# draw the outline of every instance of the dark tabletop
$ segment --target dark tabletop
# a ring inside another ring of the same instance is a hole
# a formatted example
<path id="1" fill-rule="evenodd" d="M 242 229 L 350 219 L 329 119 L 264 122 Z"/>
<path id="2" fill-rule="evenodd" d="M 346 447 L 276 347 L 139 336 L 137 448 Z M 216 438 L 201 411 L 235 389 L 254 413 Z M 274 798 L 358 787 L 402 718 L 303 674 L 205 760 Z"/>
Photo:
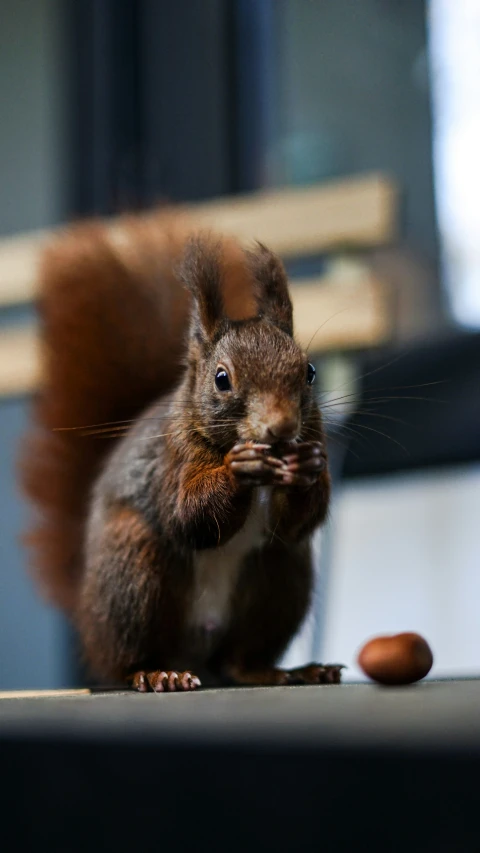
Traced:
<path id="1" fill-rule="evenodd" d="M 404 688 L 383 688 L 372 685 L 208 690 L 190 694 L 101 693 L 59 698 L 0 699 L 0 768 L 4 784 L 0 804 L 5 849 L 67 851 L 153 850 L 264 851 L 409 851 L 428 853 L 480 851 L 478 807 L 480 770 L 480 680 L 423 683 Z"/>
<path id="2" fill-rule="evenodd" d="M 198 740 L 214 743 L 243 743 L 274 744 L 287 738 L 292 745 L 333 746 L 390 746 L 400 749 L 432 748 L 440 752 L 452 749 L 476 749 L 480 747 L 480 680 L 430 681 L 405 687 L 384 687 L 368 684 L 346 684 L 335 686 L 203 690 L 188 694 L 145 694 L 114 692 L 52 698 L 0 699 L 0 738 L 19 737 L 32 738 L 55 737 L 59 739 L 114 741 L 120 737 L 159 742 L 165 739 Z"/>

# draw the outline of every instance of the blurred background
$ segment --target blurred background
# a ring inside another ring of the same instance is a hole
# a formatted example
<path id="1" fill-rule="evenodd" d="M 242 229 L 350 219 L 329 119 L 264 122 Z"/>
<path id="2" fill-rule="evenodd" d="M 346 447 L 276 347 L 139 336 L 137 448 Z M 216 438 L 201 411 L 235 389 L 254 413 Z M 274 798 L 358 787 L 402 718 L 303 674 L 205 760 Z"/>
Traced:
<path id="1" fill-rule="evenodd" d="M 318 199 L 318 220 L 305 213 L 305 228 L 320 235 L 306 248 L 283 245 L 301 322 L 334 323 L 312 343 L 328 425 L 335 494 L 329 525 L 318 550 L 319 575 L 313 617 L 289 651 L 288 660 L 319 658 L 349 663 L 348 678 L 358 678 L 354 660 L 358 647 L 373 634 L 415 629 L 427 637 L 435 653 L 434 675 L 480 675 L 480 544 L 478 528 L 480 497 L 480 177 L 480 4 L 475 0 L 108 0 L 0 0 L 0 500 L 0 688 L 54 687 L 78 682 L 73 642 L 63 618 L 41 601 L 26 574 L 26 561 L 18 537 L 28 512 L 16 488 L 15 459 L 35 382 L 32 358 L 35 323 L 32 305 L 34 261 L 45 232 L 74 218 L 143 209 L 165 200 L 202 204 L 221 196 L 234 205 L 237 195 L 295 187 L 299 194 L 278 196 L 272 228 L 301 231 L 302 190 Z"/>

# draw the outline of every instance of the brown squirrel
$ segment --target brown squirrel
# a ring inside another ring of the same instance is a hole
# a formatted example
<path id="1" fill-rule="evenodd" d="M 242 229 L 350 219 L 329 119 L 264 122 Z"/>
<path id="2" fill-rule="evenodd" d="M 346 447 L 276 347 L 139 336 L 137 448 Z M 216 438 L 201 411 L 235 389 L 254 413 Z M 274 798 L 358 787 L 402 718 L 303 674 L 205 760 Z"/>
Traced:
<path id="1" fill-rule="evenodd" d="M 328 512 L 330 485 L 321 416 L 311 388 L 316 372 L 293 338 L 292 307 L 285 270 L 277 257 L 260 244 L 246 251 L 233 239 L 200 232 L 175 215 L 123 218 L 113 232 L 98 222 L 76 225 L 46 250 L 39 278 L 39 306 L 45 375 L 21 458 L 22 485 L 39 513 L 36 525 L 27 535 L 36 572 L 46 594 L 69 613 L 78 629 L 91 670 L 104 680 L 129 682 L 140 691 L 189 690 L 215 678 L 233 684 L 337 683 L 341 666 L 310 665 L 286 672 L 274 666 L 306 615 L 312 588 L 311 537 Z"/>

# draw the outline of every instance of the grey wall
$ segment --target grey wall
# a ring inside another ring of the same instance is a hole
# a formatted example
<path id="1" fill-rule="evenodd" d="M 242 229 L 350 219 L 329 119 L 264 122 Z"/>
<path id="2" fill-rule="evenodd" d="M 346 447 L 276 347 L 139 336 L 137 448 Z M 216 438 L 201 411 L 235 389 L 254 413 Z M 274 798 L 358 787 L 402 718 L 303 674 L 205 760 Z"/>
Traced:
<path id="1" fill-rule="evenodd" d="M 421 0 L 274 0 L 278 17 L 277 86 L 280 102 L 271 141 L 270 168 L 272 183 L 302 183 L 371 170 L 385 171 L 397 179 L 404 192 L 404 233 L 410 244 L 432 258 L 436 257 L 437 248 L 432 169 L 431 116 L 426 45 L 425 3 Z"/>
<path id="2" fill-rule="evenodd" d="M 62 12 L 67 5 L 61 0 L 0 0 L 0 234 L 8 234 L 41 227 L 61 221 L 64 214 L 67 192 L 64 118 L 66 107 L 64 85 L 66 80 Z"/>
<path id="3" fill-rule="evenodd" d="M 26 402 L 22 400 L 0 401 L 0 498 L 2 509 L 0 513 L 0 689 L 35 687 L 54 687 L 66 682 L 66 666 L 65 633 L 62 618 L 41 602 L 25 570 L 25 558 L 18 542 L 20 531 L 25 526 L 26 510 L 15 488 L 15 456 L 19 437 L 24 430 L 26 417 Z"/>
<path id="4" fill-rule="evenodd" d="M 0 0 L 0 236 L 47 226 L 63 220 L 66 209 L 67 183 L 66 179 L 64 69 L 62 30 L 62 11 L 65 7 L 64 0 Z M 53 687 L 66 682 L 64 625 L 60 617 L 40 601 L 25 571 L 25 556 L 18 543 L 18 534 L 25 521 L 26 509 L 17 492 L 14 467 L 19 438 L 25 425 L 27 400 L 0 400 L 0 606 L 0 688 Z M 22 320 L 24 312 L 0 310 L 0 336 L 5 325 Z"/>

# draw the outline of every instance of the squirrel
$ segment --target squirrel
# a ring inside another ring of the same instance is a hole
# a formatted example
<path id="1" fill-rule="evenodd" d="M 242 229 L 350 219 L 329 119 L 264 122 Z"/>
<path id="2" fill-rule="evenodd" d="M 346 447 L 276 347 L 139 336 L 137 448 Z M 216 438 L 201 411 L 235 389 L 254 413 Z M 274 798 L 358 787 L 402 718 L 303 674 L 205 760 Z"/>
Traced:
<path id="1" fill-rule="evenodd" d="M 246 249 L 236 239 L 202 231 L 176 214 L 122 217 L 113 229 L 96 220 L 71 226 L 44 251 L 39 274 L 38 306 L 43 364 L 42 382 L 20 453 L 21 484 L 37 515 L 25 537 L 32 554 L 32 569 L 48 598 L 67 612 L 78 632 L 90 671 L 103 682 L 129 684 L 141 692 L 196 689 L 201 684 L 263 685 L 340 682 L 341 665 L 312 664 L 287 671 L 276 664 L 304 619 L 313 593 L 312 535 L 326 517 L 331 489 L 321 414 L 312 388 L 316 371 L 294 339 L 292 307 L 285 270 L 279 258 L 260 243 Z"/>

